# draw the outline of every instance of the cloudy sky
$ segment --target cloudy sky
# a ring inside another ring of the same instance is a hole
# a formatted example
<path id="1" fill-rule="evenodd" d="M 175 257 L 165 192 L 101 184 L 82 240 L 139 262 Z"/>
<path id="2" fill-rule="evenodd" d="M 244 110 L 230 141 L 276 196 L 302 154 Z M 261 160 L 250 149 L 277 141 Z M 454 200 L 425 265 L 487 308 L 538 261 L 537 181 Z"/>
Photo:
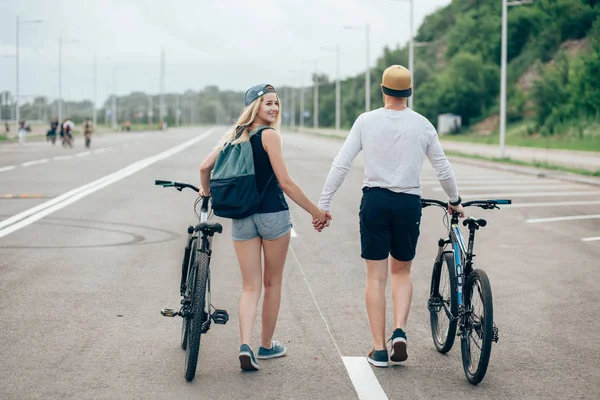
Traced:
<path id="1" fill-rule="evenodd" d="M 181 92 L 187 89 L 198 90 L 208 85 L 241 91 L 258 82 L 277 84 L 307 85 L 316 65 L 320 71 L 333 76 L 335 72 L 335 53 L 321 50 L 322 46 L 340 46 L 340 68 L 342 78 L 365 71 L 365 30 L 347 30 L 343 26 L 370 26 L 370 62 L 374 63 L 385 45 L 392 47 L 405 44 L 409 37 L 409 3 L 396 0 L 280 0 L 272 1 L 238 0 L 0 0 L 0 91 L 9 90 L 14 93 L 16 86 L 16 19 L 18 14 L 22 20 L 42 19 L 43 23 L 20 23 L 20 91 L 24 101 L 34 95 L 58 96 L 58 71 L 59 37 L 64 41 L 62 56 L 63 98 L 71 100 L 91 99 L 93 95 L 93 55 L 97 54 L 97 100 L 102 103 L 112 91 L 115 70 L 117 94 L 125 94 L 135 90 L 158 93 L 160 86 L 160 53 L 163 46 L 166 54 L 165 91 Z M 448 4 L 451 0 L 415 0 L 415 31 L 427 15 Z"/>

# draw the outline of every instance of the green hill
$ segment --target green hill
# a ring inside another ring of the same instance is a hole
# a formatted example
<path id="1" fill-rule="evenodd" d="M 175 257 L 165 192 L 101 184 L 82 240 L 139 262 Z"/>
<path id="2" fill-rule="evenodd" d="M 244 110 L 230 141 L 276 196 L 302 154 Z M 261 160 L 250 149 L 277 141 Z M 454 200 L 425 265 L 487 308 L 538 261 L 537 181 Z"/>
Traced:
<path id="1" fill-rule="evenodd" d="M 529 134 L 551 135 L 575 130 L 580 135 L 600 119 L 600 0 L 536 0 L 533 4 L 509 7 L 508 26 L 508 72 L 507 76 L 508 120 L 512 123 L 529 117 L 536 122 L 528 130 Z M 415 109 L 426 116 L 435 124 L 439 113 L 454 113 L 460 115 L 465 126 L 472 126 L 498 114 L 501 46 L 501 1 L 479 0 L 454 0 L 451 4 L 426 17 L 416 36 L 417 41 L 428 45 L 415 48 Z M 362 74 L 342 81 L 342 125 L 347 128 L 364 109 L 364 79 Z M 371 87 L 372 108 L 383 103 L 379 85 L 382 71 L 391 64 L 408 65 L 408 51 L 405 47 L 394 49 L 384 48 L 383 53 L 372 70 Z M 319 125 L 333 126 L 335 115 L 335 100 L 334 83 L 321 78 Z M 307 101 L 311 105 L 312 99 L 309 91 Z"/>

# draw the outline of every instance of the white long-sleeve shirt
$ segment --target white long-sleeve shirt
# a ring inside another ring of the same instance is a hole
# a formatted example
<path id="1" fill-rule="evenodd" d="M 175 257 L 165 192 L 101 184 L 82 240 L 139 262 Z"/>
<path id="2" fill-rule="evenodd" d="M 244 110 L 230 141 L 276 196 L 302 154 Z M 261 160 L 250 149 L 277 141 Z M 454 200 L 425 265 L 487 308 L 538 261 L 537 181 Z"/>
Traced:
<path id="1" fill-rule="evenodd" d="M 392 191 L 413 194 L 421 196 L 420 176 L 424 159 L 427 156 L 436 173 L 439 182 L 451 201 L 458 201 L 458 190 L 453 170 L 441 147 L 435 128 L 425 117 L 408 108 L 401 111 L 381 108 L 360 115 L 355 122 L 345 142 L 334 160 L 320 198 L 319 207 L 329 211 L 332 198 L 343 182 L 355 158 L 362 149 L 365 165 L 363 187 L 377 187 L 386 188 Z"/>

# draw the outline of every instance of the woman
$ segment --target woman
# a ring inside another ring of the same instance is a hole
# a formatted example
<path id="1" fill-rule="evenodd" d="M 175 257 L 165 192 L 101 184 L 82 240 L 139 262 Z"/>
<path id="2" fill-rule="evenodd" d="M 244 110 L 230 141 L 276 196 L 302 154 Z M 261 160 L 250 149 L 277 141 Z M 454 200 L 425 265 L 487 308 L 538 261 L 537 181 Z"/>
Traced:
<path id="1" fill-rule="evenodd" d="M 286 355 L 286 348 L 276 341 L 272 340 L 280 307 L 282 276 L 290 239 L 291 225 L 289 209 L 283 193 L 287 194 L 292 200 L 311 215 L 314 223 L 324 224 L 332 218 L 329 213 L 318 208 L 305 194 L 289 175 L 283 158 L 281 137 L 277 130 L 281 119 L 279 111 L 280 101 L 272 85 L 256 85 L 247 90 L 244 96 L 246 106 L 235 125 L 224 135 L 216 149 L 202 162 L 200 170 L 202 196 L 210 196 L 210 178 L 219 152 L 225 143 L 236 143 L 249 140 L 252 145 L 257 188 L 264 195 L 256 213 L 246 218 L 232 221 L 232 234 L 234 246 L 242 274 L 243 290 L 240 302 L 240 315 L 239 319 L 241 339 L 239 358 L 242 369 L 254 371 L 259 369 L 256 359 L 270 359 Z M 261 345 L 256 358 L 250 346 L 256 313 L 263 282 L 265 290 L 262 311 L 262 328 Z M 270 127 L 250 137 L 250 133 L 262 126 Z M 261 265 L 261 251 L 264 255 L 264 276 Z"/>

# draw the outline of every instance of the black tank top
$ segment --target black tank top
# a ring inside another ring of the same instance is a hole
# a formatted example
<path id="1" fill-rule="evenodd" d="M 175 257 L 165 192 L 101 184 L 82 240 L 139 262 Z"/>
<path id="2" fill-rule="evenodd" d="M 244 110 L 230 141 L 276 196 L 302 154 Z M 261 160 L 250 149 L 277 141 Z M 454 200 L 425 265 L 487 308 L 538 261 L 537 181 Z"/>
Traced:
<path id="1" fill-rule="evenodd" d="M 264 148 L 262 142 L 262 132 L 254 135 L 250 138 L 253 151 L 254 164 L 257 188 L 260 194 L 264 192 L 261 203 L 256 213 L 270 213 L 277 212 L 289 209 L 284 194 L 274 173 L 268 154 Z"/>

